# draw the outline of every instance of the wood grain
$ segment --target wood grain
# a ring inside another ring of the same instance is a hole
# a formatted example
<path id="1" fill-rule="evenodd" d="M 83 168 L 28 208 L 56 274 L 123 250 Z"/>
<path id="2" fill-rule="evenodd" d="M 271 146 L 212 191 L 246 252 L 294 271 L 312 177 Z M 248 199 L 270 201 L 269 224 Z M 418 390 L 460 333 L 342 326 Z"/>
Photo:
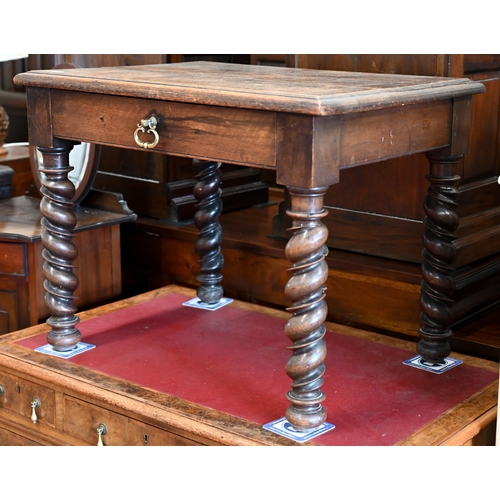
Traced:
<path id="1" fill-rule="evenodd" d="M 87 92 L 91 88 L 94 93 L 130 96 L 202 104 L 308 114 L 322 116 L 364 111 L 382 108 L 402 106 L 424 101 L 438 100 L 484 92 L 484 87 L 467 79 L 449 79 L 436 77 L 357 73 L 295 69 L 206 62 L 197 62 L 147 66 L 39 71 L 31 71 L 15 77 L 15 84 L 33 87 L 46 87 Z"/>
<path id="2" fill-rule="evenodd" d="M 183 156 L 198 157 L 247 165 L 276 166 L 274 135 L 276 117 L 274 113 L 253 113 L 247 110 L 230 109 L 216 106 L 190 106 L 178 103 L 164 103 L 148 99 L 138 101 L 119 96 L 100 96 L 92 94 L 52 91 L 51 105 L 55 124 L 53 134 L 64 138 L 143 150 L 134 142 L 134 133 L 141 119 L 154 115 L 159 123 L 157 130 L 161 139 L 153 151 Z"/>

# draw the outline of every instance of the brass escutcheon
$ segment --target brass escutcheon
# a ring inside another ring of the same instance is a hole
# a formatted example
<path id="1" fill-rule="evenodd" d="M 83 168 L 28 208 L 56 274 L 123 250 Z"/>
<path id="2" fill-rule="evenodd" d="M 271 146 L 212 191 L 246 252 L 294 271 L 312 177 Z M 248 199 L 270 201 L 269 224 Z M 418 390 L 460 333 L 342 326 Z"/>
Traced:
<path id="1" fill-rule="evenodd" d="M 142 119 L 138 125 L 137 123 L 137 128 L 134 133 L 134 139 L 137 145 L 141 147 L 141 148 L 150 149 L 154 148 L 159 142 L 159 135 L 156 129 L 158 123 L 156 118 L 153 116 L 147 119 Z M 146 133 L 152 133 L 154 137 L 154 141 L 150 143 L 148 142 L 144 142 L 139 139 L 139 132 Z"/>

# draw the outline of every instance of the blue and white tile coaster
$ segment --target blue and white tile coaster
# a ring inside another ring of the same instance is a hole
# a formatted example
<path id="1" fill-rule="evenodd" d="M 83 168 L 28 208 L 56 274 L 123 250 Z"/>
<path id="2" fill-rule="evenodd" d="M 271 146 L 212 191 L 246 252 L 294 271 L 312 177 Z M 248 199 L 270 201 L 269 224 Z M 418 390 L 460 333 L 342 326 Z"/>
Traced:
<path id="1" fill-rule="evenodd" d="M 420 369 L 428 371 L 434 373 L 440 374 L 462 364 L 463 361 L 452 358 L 445 358 L 443 362 L 439 363 L 433 363 L 427 362 L 422 359 L 420 355 L 418 355 L 403 362 L 403 364 Z"/>
<path id="2" fill-rule="evenodd" d="M 96 347 L 95 345 L 82 342 L 78 342 L 75 347 L 68 351 L 64 351 L 62 352 L 54 350 L 52 346 L 48 344 L 42 346 L 34 349 L 35 351 L 57 357 L 67 359 L 87 351 Z"/>
<path id="3" fill-rule="evenodd" d="M 218 302 L 214 304 L 210 304 L 202 302 L 199 298 L 194 298 L 188 301 L 183 303 L 184 306 L 192 307 L 207 310 L 214 311 L 223 307 L 234 300 L 230 298 L 226 298 L 222 297 Z"/>
<path id="4" fill-rule="evenodd" d="M 270 431 L 298 442 L 305 442 L 313 438 L 323 434 L 335 428 L 335 425 L 327 423 L 322 424 L 318 429 L 306 432 L 295 430 L 285 417 L 281 418 L 266 424 L 262 427 Z"/>

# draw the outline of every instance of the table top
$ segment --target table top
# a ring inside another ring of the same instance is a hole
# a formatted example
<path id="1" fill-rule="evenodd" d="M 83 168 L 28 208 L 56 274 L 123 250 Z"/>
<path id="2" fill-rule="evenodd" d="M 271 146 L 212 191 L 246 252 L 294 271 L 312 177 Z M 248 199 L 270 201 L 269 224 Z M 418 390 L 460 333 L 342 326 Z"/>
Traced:
<path id="1" fill-rule="evenodd" d="M 209 62 L 208 61 L 119 67 L 37 70 L 17 75 L 13 81 L 18 85 L 163 100 L 189 103 L 296 113 L 323 116 L 361 112 L 376 109 L 396 107 L 481 93 L 485 90 L 484 85 L 465 78 L 455 78 L 345 72 Z"/>

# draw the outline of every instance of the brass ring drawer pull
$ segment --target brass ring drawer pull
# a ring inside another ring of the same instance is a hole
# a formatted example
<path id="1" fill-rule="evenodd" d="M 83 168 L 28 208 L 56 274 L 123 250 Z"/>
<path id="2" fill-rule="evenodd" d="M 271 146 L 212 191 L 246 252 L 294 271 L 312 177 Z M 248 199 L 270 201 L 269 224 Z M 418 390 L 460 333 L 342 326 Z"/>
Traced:
<path id="1" fill-rule="evenodd" d="M 154 148 L 159 142 L 159 135 L 156 129 L 158 123 L 156 118 L 153 116 L 148 119 L 142 119 L 138 125 L 137 123 L 137 128 L 134 133 L 134 139 L 137 145 L 141 147 L 141 148 L 150 149 Z M 154 141 L 150 143 L 148 142 L 144 142 L 139 139 L 139 132 L 146 133 L 152 133 L 154 137 Z"/>

